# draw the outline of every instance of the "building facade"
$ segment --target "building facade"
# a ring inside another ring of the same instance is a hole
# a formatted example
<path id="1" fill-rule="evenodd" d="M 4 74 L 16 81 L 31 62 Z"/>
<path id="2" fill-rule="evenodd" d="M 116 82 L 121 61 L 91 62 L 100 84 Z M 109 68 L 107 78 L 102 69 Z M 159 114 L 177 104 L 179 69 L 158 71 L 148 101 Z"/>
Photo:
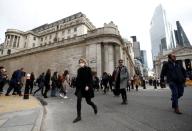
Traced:
<path id="1" fill-rule="evenodd" d="M 160 76 L 161 70 L 164 62 L 167 61 L 168 61 L 168 54 L 173 53 L 176 55 L 176 58 L 179 63 L 185 68 L 188 75 L 190 75 L 192 72 L 192 67 L 191 69 L 192 61 L 192 47 L 180 47 L 176 48 L 170 51 L 165 54 L 161 54 L 158 56 L 156 61 L 155 62 L 155 74 L 158 78 Z"/>
<path id="2" fill-rule="evenodd" d="M 176 41 L 176 46 L 183 47 L 190 47 L 191 45 L 182 27 L 179 21 L 176 21 L 177 30 L 174 30 Z"/>
<path id="3" fill-rule="evenodd" d="M 150 35 L 151 39 L 152 55 L 153 62 L 156 58 L 160 52 L 174 48 L 175 48 L 175 44 L 174 37 L 171 25 L 167 20 L 165 11 L 162 6 L 163 5 L 159 5 L 155 10 L 151 21 Z"/>
<path id="4" fill-rule="evenodd" d="M 62 74 L 64 70 L 69 70 L 70 74 L 75 76 L 77 72 L 78 67 L 78 60 L 81 58 L 86 58 L 88 61 L 88 65 L 93 69 L 91 70 L 96 71 L 99 77 L 104 72 L 112 73 L 114 69 L 117 66 L 119 58 L 124 59 L 126 65 L 131 73 L 134 74 L 134 63 L 129 53 L 130 48 L 123 40 L 120 35 L 119 31 L 116 25 L 112 21 L 108 24 L 104 24 L 104 27 L 100 28 L 96 28 L 88 19 L 83 13 L 78 13 L 53 23 L 44 25 L 26 32 L 10 29 L 7 30 L 5 40 L 3 47 L 3 52 L 0 58 L 0 64 L 6 67 L 9 75 L 15 70 L 24 67 L 26 72 L 33 72 L 37 75 L 46 71 L 49 67 L 52 71 L 57 71 Z"/>

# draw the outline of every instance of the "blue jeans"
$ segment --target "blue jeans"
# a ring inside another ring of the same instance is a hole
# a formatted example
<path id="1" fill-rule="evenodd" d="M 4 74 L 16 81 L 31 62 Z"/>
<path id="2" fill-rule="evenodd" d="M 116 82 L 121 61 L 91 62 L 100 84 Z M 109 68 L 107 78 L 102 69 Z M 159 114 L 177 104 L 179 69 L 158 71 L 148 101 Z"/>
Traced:
<path id="1" fill-rule="evenodd" d="M 178 100 L 182 95 L 183 97 L 184 89 L 184 84 L 180 83 L 170 82 L 169 85 L 170 88 L 172 93 L 172 99 L 171 97 L 172 103 L 172 108 L 176 108 L 174 109 L 178 108 Z"/>

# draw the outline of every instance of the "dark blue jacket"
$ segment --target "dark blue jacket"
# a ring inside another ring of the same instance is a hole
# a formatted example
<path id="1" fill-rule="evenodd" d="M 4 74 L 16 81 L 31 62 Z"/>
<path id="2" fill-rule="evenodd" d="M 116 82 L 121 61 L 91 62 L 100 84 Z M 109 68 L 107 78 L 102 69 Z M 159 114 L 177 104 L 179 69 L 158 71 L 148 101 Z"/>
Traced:
<path id="1" fill-rule="evenodd" d="M 18 82 L 21 83 L 21 80 L 24 75 L 24 72 L 20 70 L 18 70 L 14 71 L 14 73 L 12 74 L 11 81 L 12 83 L 17 84 Z"/>
<path id="2" fill-rule="evenodd" d="M 180 64 L 176 62 L 168 61 L 169 62 L 165 62 L 163 65 L 162 70 L 160 76 L 160 81 L 163 82 L 164 82 L 164 77 L 166 76 L 168 84 L 169 82 L 180 83 L 185 83 L 186 77 L 186 72 L 182 65 L 180 65 Z"/>

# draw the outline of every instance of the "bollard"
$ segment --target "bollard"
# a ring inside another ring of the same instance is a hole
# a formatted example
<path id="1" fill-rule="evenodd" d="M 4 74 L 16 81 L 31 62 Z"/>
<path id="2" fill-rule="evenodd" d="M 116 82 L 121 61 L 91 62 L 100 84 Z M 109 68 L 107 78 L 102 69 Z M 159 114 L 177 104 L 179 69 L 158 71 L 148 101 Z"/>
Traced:
<path id="1" fill-rule="evenodd" d="M 27 74 L 26 82 L 25 86 L 24 95 L 23 99 L 29 99 L 29 95 L 30 81 L 30 74 Z"/>

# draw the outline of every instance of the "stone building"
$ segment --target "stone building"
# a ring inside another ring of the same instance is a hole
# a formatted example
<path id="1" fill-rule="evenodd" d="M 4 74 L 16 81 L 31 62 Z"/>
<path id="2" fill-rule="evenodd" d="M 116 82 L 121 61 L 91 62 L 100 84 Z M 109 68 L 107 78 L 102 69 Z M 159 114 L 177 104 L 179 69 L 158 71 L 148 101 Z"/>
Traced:
<path id="1" fill-rule="evenodd" d="M 166 54 L 158 54 L 160 55 L 156 58 L 158 58 L 155 62 L 155 74 L 158 78 L 160 76 L 161 70 L 164 62 L 167 61 L 168 61 L 168 54 L 173 53 L 176 55 L 176 58 L 179 63 L 185 68 L 188 74 L 192 73 L 191 71 L 192 71 L 191 65 L 192 61 L 192 47 L 180 47 L 176 48 L 170 51 L 165 53 Z"/>
<path id="2" fill-rule="evenodd" d="M 61 74 L 66 68 L 72 75 L 76 75 L 78 66 L 78 61 L 81 57 L 88 59 L 88 65 L 100 76 L 105 71 L 111 74 L 117 65 L 120 58 L 124 59 L 125 63 L 128 68 L 131 75 L 134 74 L 134 63 L 132 58 L 129 53 L 130 46 L 123 41 L 118 30 L 117 26 L 112 22 L 108 24 L 104 23 L 104 27 L 100 28 L 96 28 L 83 13 L 78 13 L 68 17 L 50 24 L 46 24 L 26 32 L 21 31 L 13 29 L 8 29 L 5 35 L 5 40 L 2 53 L 0 60 L 1 65 L 6 66 L 9 76 L 15 70 L 23 66 L 26 72 L 33 72 L 37 75 L 45 71 L 49 68 L 53 71 L 51 72 L 57 71 Z"/>

